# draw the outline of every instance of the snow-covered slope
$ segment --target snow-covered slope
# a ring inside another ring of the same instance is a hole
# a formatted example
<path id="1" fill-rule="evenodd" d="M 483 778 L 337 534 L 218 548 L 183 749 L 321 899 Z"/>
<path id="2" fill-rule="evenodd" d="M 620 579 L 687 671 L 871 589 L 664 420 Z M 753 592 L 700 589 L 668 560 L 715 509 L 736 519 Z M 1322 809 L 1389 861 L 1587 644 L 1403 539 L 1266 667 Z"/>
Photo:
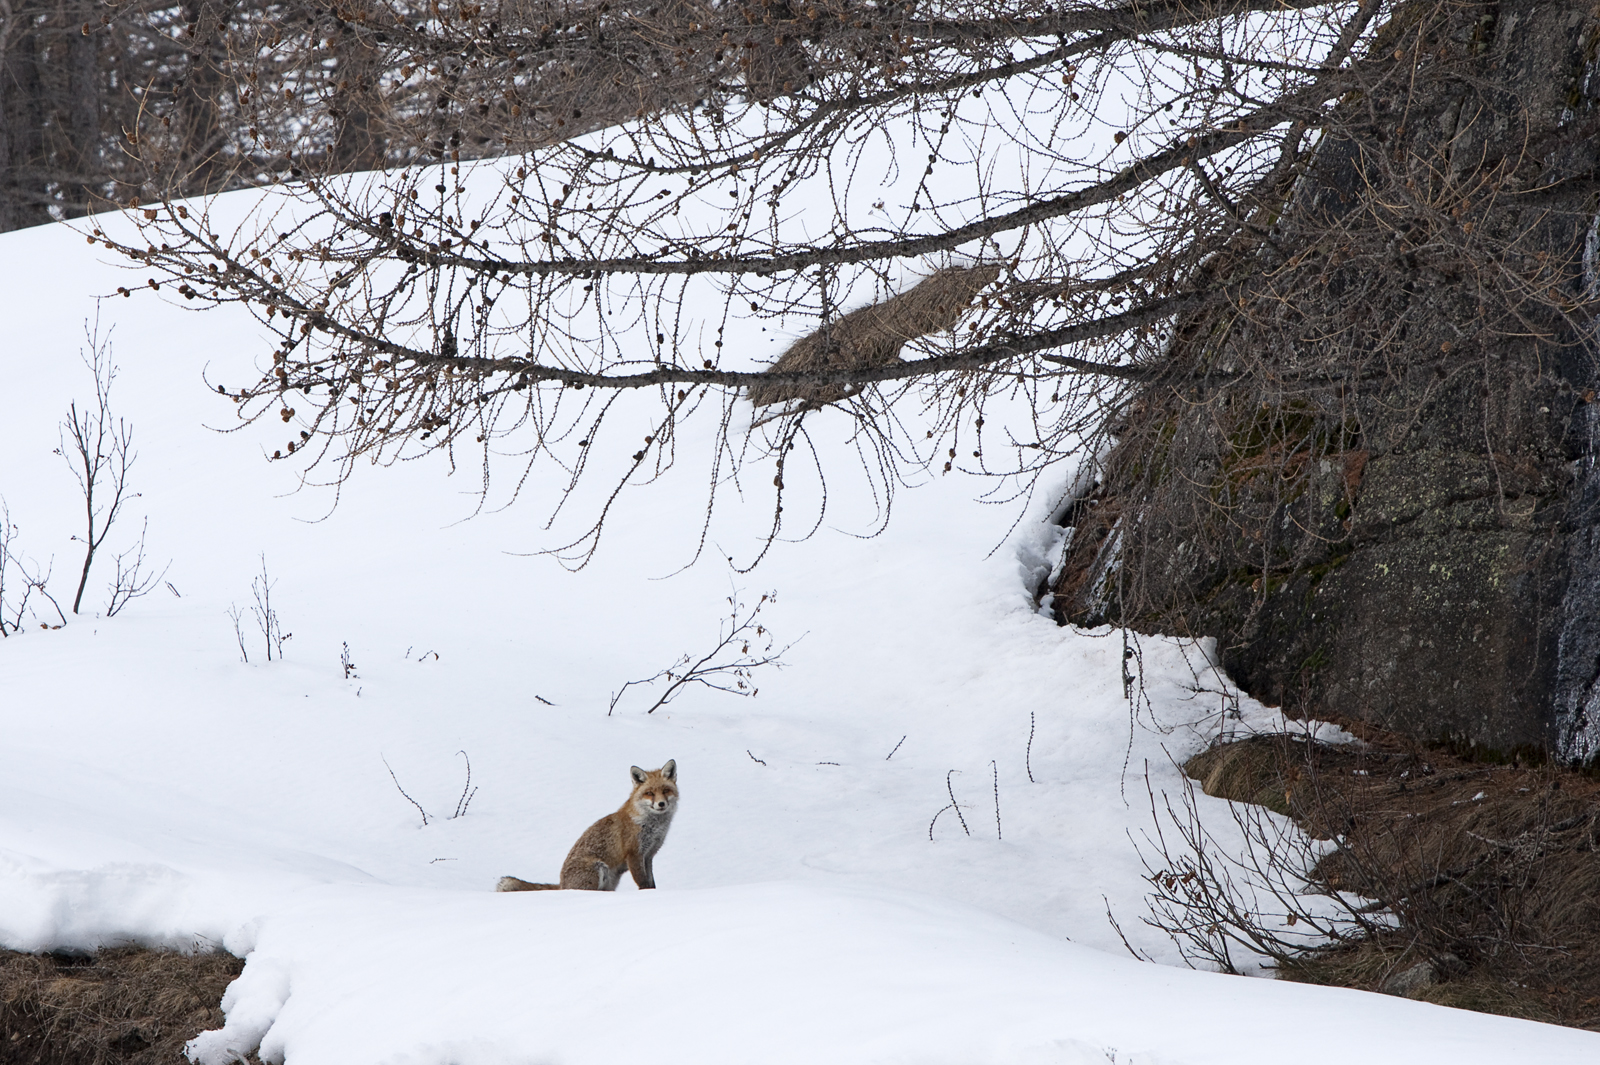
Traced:
<path id="1" fill-rule="evenodd" d="M 1158 793 L 1182 787 L 1173 764 L 1216 733 L 1222 703 L 1199 651 L 1162 640 L 1141 645 L 1150 708 L 1134 715 L 1123 695 L 1121 637 L 1060 629 L 1034 611 L 1026 590 L 1053 543 L 1041 498 L 1006 540 L 1015 512 L 972 501 L 983 486 L 952 475 L 899 495 L 888 531 L 872 539 L 877 503 L 852 471 L 843 421 L 821 420 L 818 439 L 835 474 L 825 526 L 807 542 L 781 544 L 752 576 L 737 576 L 718 557 L 749 554 L 768 518 L 763 496 L 718 510 L 707 559 L 685 571 L 702 523 L 703 479 L 698 465 L 624 495 L 595 564 L 576 574 L 529 553 L 556 542 L 540 530 L 556 482 L 536 473 L 517 505 L 472 518 L 478 475 L 430 460 L 357 474 L 332 512 L 326 492 L 295 492 L 294 470 L 262 460 L 262 432 L 227 433 L 233 409 L 201 383 L 201 368 L 238 379 L 266 349 L 247 317 L 196 313 L 146 294 L 102 306 L 122 371 L 112 399 L 136 429 L 135 500 L 108 547 L 126 547 L 147 513 L 151 555 L 173 561 L 164 587 L 112 619 L 86 615 L 0 643 L 0 945 L 28 950 L 133 941 L 183 947 L 224 946 L 249 959 L 227 1002 L 228 1028 L 197 1041 L 199 1059 L 219 1062 L 260 1040 L 267 1061 L 584 1062 L 642 1046 L 662 1061 L 1186 1061 L 1597 1061 L 1599 1036 L 1347 992 L 1201 974 L 1129 961 L 1105 917 L 1108 904 L 1140 950 L 1176 964 L 1172 945 L 1142 925 L 1144 872 L 1129 838 L 1151 824 L 1145 773 Z M 0 302 L 7 324 L 0 356 L 0 484 L 24 554 L 55 561 L 55 596 L 70 599 L 81 498 L 56 448 L 56 424 L 91 385 L 77 356 L 92 298 L 128 281 L 67 227 L 0 236 Z M 683 805 L 657 865 L 657 893 L 494 895 L 499 874 L 549 880 L 578 832 L 627 796 L 629 765 L 655 767 L 670 757 L 680 765 Z M 789 649 L 784 670 L 758 672 L 755 700 L 695 690 L 653 715 L 635 688 L 607 715 L 610 693 L 714 641 L 727 598 L 772 592 L 762 618 Z M 246 607 L 264 554 L 288 640 L 285 660 L 267 663 L 247 610 L 243 663 L 228 608 Z M 92 578 L 85 604 L 103 605 L 104 570 Z M 1221 832 L 1226 805 L 1199 797 Z M 475 793 L 459 818 L 469 758 Z M 1272 719 L 1245 700 L 1245 724 Z"/>

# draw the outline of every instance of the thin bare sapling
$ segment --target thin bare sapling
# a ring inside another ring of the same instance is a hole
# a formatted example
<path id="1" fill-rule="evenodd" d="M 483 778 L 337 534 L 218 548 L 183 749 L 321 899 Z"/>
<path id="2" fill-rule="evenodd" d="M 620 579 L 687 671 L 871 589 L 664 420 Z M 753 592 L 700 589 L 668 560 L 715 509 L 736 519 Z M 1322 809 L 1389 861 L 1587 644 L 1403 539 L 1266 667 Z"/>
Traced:
<path id="1" fill-rule="evenodd" d="M 61 436 L 55 453 L 65 460 L 79 484 L 84 504 L 84 532 L 72 538 L 84 545 L 84 557 L 72 605 L 73 614 L 79 614 L 91 567 L 128 501 L 139 496 L 130 490 L 129 474 L 137 456 L 132 446 L 133 428 L 127 420 L 113 413 L 110 393 L 119 370 L 113 360 L 109 330 L 103 336 L 97 319 L 84 325 L 88 348 L 79 354 L 94 380 L 94 400 L 80 409 L 76 400 L 69 405 L 69 417 L 61 426 Z M 108 611 L 111 615 L 155 585 L 161 575 L 151 576 L 144 568 L 144 538 L 142 532 L 138 545 L 117 556 L 117 574 Z"/>
<path id="2" fill-rule="evenodd" d="M 264 640 L 267 660 L 283 659 L 283 644 L 292 638 L 292 633 L 284 633 L 279 615 L 271 603 L 271 592 L 276 583 L 269 575 L 264 553 L 260 555 L 261 573 L 252 579 L 252 593 L 254 602 L 250 609 Z"/>
<path id="3" fill-rule="evenodd" d="M 264 552 L 260 556 L 261 572 L 253 577 L 251 587 L 253 602 L 248 609 L 263 640 L 267 661 L 283 658 L 283 645 L 294 635 L 283 631 L 281 621 L 271 599 L 271 593 L 277 582 L 270 577 Z M 249 663 L 248 651 L 243 622 L 245 611 L 236 604 L 230 604 L 227 614 L 231 621 L 242 663 Z M 354 665 L 348 661 L 348 645 L 342 657 L 347 680 L 353 673 Z"/>
<path id="4" fill-rule="evenodd" d="M 12 593 L 7 586 L 7 577 L 12 567 L 13 545 L 18 531 L 10 519 L 9 508 L 0 498 L 0 639 L 20 630 L 20 620 L 26 601 L 27 590 L 24 589 L 21 605 L 12 608 L 9 597 Z M 8 623 L 6 616 L 14 610 L 16 620 Z"/>
<path id="5" fill-rule="evenodd" d="M 243 613 L 237 604 L 231 604 L 227 613 L 233 624 L 233 629 L 241 657 L 241 661 L 247 664 L 249 660 L 247 647 L 244 636 L 242 622 Z"/>

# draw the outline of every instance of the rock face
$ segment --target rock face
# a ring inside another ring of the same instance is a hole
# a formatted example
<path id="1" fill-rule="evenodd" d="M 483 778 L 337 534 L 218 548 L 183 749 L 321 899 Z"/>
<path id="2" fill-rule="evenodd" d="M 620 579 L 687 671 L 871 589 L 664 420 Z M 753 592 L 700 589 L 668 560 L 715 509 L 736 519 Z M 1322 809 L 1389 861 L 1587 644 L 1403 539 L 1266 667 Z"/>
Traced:
<path id="1" fill-rule="evenodd" d="M 1588 2 L 1515 0 L 1494 5 L 1402 5 L 1371 48 L 1406 60 L 1412 76 L 1374 85 L 1341 104 L 1350 117 L 1323 145 L 1274 223 L 1273 240 L 1212 267 L 1219 277 L 1247 279 L 1249 299 L 1180 324 L 1169 353 L 1176 370 L 1134 395 L 1112 430 L 1117 441 L 1071 539 L 1053 600 L 1061 620 L 1218 637 L 1225 666 L 1251 695 L 1303 714 L 1368 721 L 1421 739 L 1589 762 L 1600 752 L 1600 432 L 1592 300 L 1599 294 L 1596 213 L 1600 31 Z"/>
<path id="2" fill-rule="evenodd" d="M 1588 404 L 1580 414 L 1584 435 L 1576 485 L 1568 500 L 1565 552 L 1567 560 L 1566 580 L 1560 614 L 1557 619 L 1558 641 L 1552 705 L 1557 730 L 1556 749 L 1559 756 L 1571 762 L 1594 764 L 1600 757 L 1600 471 L 1596 460 L 1600 453 L 1600 405 Z"/>

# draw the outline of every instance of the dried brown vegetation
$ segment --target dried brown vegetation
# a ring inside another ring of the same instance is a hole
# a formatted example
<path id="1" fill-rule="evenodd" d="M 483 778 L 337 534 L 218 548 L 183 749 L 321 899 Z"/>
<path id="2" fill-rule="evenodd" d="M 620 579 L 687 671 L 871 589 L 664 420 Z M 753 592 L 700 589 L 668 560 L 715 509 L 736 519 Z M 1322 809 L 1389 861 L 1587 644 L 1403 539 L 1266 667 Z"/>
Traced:
<path id="1" fill-rule="evenodd" d="M 1311 835 L 1337 844 L 1309 868 L 1320 887 L 1372 900 L 1359 906 L 1372 922 L 1338 942 L 1285 952 L 1275 960 L 1284 978 L 1401 994 L 1437 1003 L 1600 1030 L 1600 778 L 1554 767 L 1473 762 L 1443 750 L 1424 748 L 1395 735 L 1366 730 L 1367 746 L 1331 746 L 1283 736 L 1265 736 L 1217 746 L 1191 759 L 1184 768 L 1209 794 L 1290 814 Z"/>
<path id="2" fill-rule="evenodd" d="M 183 1044 L 203 1031 L 221 1027 L 224 1018 L 218 1004 L 227 985 L 242 971 L 243 961 L 223 953 L 183 954 L 134 948 L 105 949 L 93 955 L 39 955 L 0 951 L 0 1061 L 13 1065 L 163 1065 L 181 1061 Z"/>
<path id="3" fill-rule="evenodd" d="M 975 302 L 980 292 L 1000 276 L 999 266 L 946 267 L 902 293 L 848 313 L 795 342 L 770 366 L 773 373 L 840 371 L 886 366 L 900 361 L 900 351 L 908 341 L 953 328 Z M 837 385 L 816 387 L 755 384 L 746 391 L 751 405 L 764 406 L 800 398 L 807 407 L 815 408 L 844 399 L 864 386 Z"/>

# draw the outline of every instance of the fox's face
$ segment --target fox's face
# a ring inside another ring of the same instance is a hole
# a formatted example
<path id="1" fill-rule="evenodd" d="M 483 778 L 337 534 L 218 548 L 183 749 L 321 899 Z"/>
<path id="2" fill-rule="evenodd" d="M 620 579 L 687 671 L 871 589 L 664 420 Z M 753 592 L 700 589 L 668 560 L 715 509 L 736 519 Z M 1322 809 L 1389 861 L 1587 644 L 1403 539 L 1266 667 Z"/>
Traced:
<path id="1" fill-rule="evenodd" d="M 659 770 L 645 771 L 636 766 L 630 768 L 630 773 L 635 785 L 632 798 L 635 808 L 644 814 L 658 816 L 673 813 L 678 801 L 675 760 L 669 760 Z"/>

